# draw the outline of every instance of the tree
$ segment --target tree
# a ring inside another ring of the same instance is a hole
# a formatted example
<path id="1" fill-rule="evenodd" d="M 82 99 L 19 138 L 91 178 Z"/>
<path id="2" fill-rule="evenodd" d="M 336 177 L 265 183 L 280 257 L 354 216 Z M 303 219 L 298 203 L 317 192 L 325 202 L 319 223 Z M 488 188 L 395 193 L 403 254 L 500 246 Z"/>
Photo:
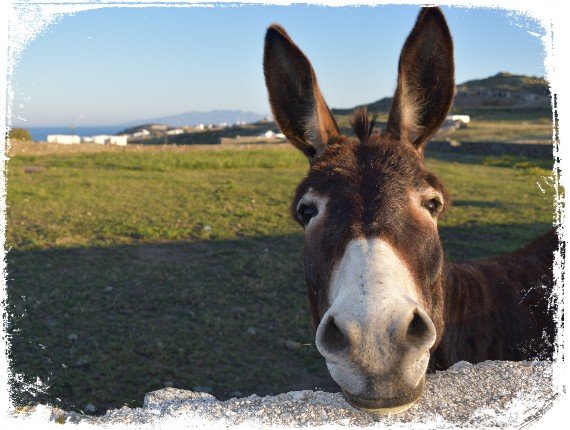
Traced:
<path id="1" fill-rule="evenodd" d="M 15 139 L 19 140 L 32 141 L 32 138 L 28 130 L 27 130 L 23 128 L 11 128 L 8 135 L 10 139 Z"/>

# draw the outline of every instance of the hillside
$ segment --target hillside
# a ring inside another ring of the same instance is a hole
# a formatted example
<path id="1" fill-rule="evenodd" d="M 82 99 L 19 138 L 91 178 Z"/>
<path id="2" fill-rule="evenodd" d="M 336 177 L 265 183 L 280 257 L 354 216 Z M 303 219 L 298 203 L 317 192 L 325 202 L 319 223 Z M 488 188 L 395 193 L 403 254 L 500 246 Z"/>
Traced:
<path id="1" fill-rule="evenodd" d="M 258 114 L 254 112 L 238 110 L 213 110 L 209 111 L 192 111 L 174 115 L 155 118 L 132 121 L 122 124 L 121 127 L 126 128 L 140 125 L 141 124 L 166 124 L 172 127 L 193 126 L 201 124 L 222 124 L 220 123 L 234 124 L 238 122 L 252 123 L 264 119 L 267 115 Z"/>
<path id="2" fill-rule="evenodd" d="M 129 134 L 133 134 L 141 131 L 144 129 L 151 130 L 160 128 L 162 130 L 166 130 L 173 127 L 170 127 L 164 124 L 150 123 L 143 123 L 145 124 L 135 125 L 137 126 L 128 127 L 114 134 L 117 134 L 115 135 Z"/>
<path id="3" fill-rule="evenodd" d="M 458 91 L 463 92 L 475 91 L 479 89 L 483 89 L 495 91 L 503 91 L 515 93 L 526 93 L 544 97 L 550 97 L 550 92 L 548 83 L 544 78 L 532 76 L 517 75 L 506 72 L 499 72 L 498 74 L 484 79 L 474 80 L 468 81 L 462 84 L 458 85 Z"/>
<path id="4" fill-rule="evenodd" d="M 498 74 L 483 79 L 471 80 L 457 85 L 457 92 L 452 109 L 461 110 L 477 109 L 493 107 L 498 108 L 529 108 L 550 109 L 550 92 L 548 83 L 544 78 L 513 74 L 506 72 L 499 72 Z M 369 104 L 354 107 L 367 106 L 370 111 L 377 112 L 388 112 L 392 102 L 392 97 L 386 97 Z M 333 109 L 333 113 L 340 115 L 350 114 L 354 108 L 349 109 Z"/>

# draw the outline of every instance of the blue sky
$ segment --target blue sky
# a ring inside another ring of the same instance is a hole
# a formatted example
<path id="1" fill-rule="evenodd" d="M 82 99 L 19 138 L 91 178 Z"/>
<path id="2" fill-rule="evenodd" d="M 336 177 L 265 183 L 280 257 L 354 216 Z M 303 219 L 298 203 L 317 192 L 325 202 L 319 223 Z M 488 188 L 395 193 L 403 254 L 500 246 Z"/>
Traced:
<path id="1" fill-rule="evenodd" d="M 389 6 L 340 8 L 298 5 L 289 7 L 251 6 L 216 8 L 105 8 L 65 16 L 29 44 L 23 52 L 11 81 L 15 95 L 12 110 L 14 124 L 27 126 L 107 125 L 186 112 L 219 109 L 238 109 L 269 113 L 262 71 L 262 53 L 265 28 L 273 22 L 281 23 L 313 63 L 325 98 L 331 107 L 350 107 L 391 95 L 394 89 L 399 51 L 415 20 L 419 6 Z M 533 21 L 500 10 L 443 7 L 455 44 L 457 82 L 486 77 L 501 71 L 544 76 L 544 54 L 540 39 L 531 33 L 543 34 L 542 28 Z"/>

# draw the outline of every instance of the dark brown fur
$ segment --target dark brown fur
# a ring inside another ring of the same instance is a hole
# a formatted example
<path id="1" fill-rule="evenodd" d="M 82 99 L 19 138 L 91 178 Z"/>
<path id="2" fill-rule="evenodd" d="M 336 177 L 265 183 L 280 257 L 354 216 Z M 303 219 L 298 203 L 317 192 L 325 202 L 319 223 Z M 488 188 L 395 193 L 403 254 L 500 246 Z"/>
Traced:
<path id="1" fill-rule="evenodd" d="M 308 60 L 280 26 L 274 25 L 268 29 L 265 42 L 264 71 L 274 117 L 287 138 L 310 158 L 311 167 L 305 179 L 299 184 L 291 206 L 292 215 L 303 226 L 303 220 L 297 212 L 299 200 L 311 189 L 316 194 L 329 197 L 325 215 L 306 233 L 304 259 L 309 301 L 315 329 L 329 306 L 327 293 L 332 272 L 350 240 L 358 237 L 383 239 L 389 243 L 412 274 L 421 304 L 435 325 L 437 338 L 431 350 L 430 368 L 445 368 L 460 360 L 475 362 L 490 359 L 515 360 L 552 357 L 555 328 L 550 304 L 553 253 L 557 246 L 557 235 L 552 231 L 525 247 L 511 254 L 483 261 L 448 263 L 445 259 L 435 220 L 451 205 L 451 199 L 442 182 L 425 168 L 423 154 L 426 144 L 443 122 L 453 99 L 454 88 L 453 43 L 443 15 L 439 9 L 429 7 L 422 9 L 401 53 L 397 86 L 386 129 L 383 133 L 374 133 L 374 120 L 369 121 L 366 110 L 357 111 L 352 122 L 357 138 L 342 136 L 318 87 L 315 74 Z M 426 208 L 435 189 L 442 200 L 439 212 L 429 215 Z"/>
<path id="2" fill-rule="evenodd" d="M 312 319 L 315 329 L 328 306 L 326 296 L 329 277 L 349 241 L 356 237 L 383 237 L 389 240 L 408 264 L 422 290 L 423 303 L 436 327 L 438 339 L 432 350 L 430 368 L 443 369 L 462 359 L 474 363 L 486 360 L 517 360 L 552 357 L 555 330 L 553 312 L 549 304 L 552 282 L 553 255 L 558 242 L 554 229 L 514 253 L 486 260 L 450 263 L 445 261 L 438 236 L 432 236 L 399 197 L 409 188 L 428 183 L 444 194 L 444 207 L 451 205 L 451 198 L 438 178 L 424 168 L 423 160 L 413 148 L 404 146 L 387 135 L 371 135 L 368 131 L 357 140 L 344 137 L 338 138 L 329 144 L 326 151 L 315 160 L 309 175 L 298 187 L 291 208 L 294 216 L 299 199 L 311 188 L 323 194 L 332 194 L 336 197 L 328 206 L 328 218 L 322 224 L 322 231 L 313 231 L 305 244 L 305 268 Z M 363 118 L 363 111 L 358 111 L 352 121 L 362 130 L 371 130 L 371 124 L 358 124 Z M 320 237 L 315 244 L 314 236 Z"/>
<path id="3" fill-rule="evenodd" d="M 450 263 L 446 266 L 445 283 L 445 331 L 441 343 L 431 356 L 432 368 L 445 368 L 462 359 L 474 363 L 486 360 L 522 360 L 536 358 L 551 358 L 553 353 L 555 328 L 553 306 L 549 306 L 553 282 L 552 271 L 553 255 L 558 246 L 558 237 L 553 229 L 535 241 L 511 254 L 480 261 Z"/>

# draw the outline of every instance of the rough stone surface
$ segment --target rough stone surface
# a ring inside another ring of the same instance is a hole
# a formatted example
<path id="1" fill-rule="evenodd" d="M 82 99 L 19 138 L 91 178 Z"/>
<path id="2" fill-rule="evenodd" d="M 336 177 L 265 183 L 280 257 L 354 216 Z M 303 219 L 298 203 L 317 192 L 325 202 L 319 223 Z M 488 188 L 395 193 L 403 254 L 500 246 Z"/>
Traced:
<path id="1" fill-rule="evenodd" d="M 378 426 L 393 425 L 399 428 L 513 428 L 537 420 L 550 408 L 557 396 L 552 383 L 552 364 L 544 362 L 510 362 L 488 361 L 474 366 L 462 361 L 446 371 L 428 375 L 425 392 L 419 401 L 408 411 L 395 415 L 376 415 L 356 410 L 348 404 L 340 393 L 330 393 L 318 391 L 299 391 L 264 397 L 253 396 L 220 401 L 210 394 L 167 388 L 147 394 L 142 408 L 123 408 L 110 411 L 99 417 L 81 415 L 74 412 L 66 412 L 41 405 L 34 407 L 19 415 L 23 417 L 38 414 L 57 422 L 101 424 L 175 425 L 187 428 L 237 427 L 251 428 L 284 426 L 288 427 L 307 426 Z"/>

